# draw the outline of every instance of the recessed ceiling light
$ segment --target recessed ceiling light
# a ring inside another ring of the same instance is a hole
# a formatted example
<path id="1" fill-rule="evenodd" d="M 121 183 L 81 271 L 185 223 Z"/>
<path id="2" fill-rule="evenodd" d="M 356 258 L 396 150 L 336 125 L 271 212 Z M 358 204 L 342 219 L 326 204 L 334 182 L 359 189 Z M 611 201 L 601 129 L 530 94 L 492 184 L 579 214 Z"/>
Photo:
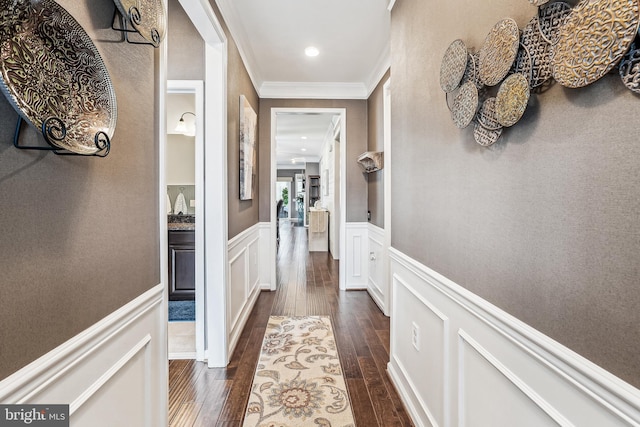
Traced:
<path id="1" fill-rule="evenodd" d="M 308 150 L 306 148 L 302 148 L 301 151 L 305 152 Z"/>
<path id="2" fill-rule="evenodd" d="M 296 163 L 296 160 L 295 159 L 291 159 L 291 163 L 294 164 Z"/>
<path id="3" fill-rule="evenodd" d="M 310 57 L 314 57 L 319 55 L 319 51 L 316 47 L 310 46 L 305 49 L 305 54 Z"/>
<path id="4" fill-rule="evenodd" d="M 301 139 L 305 140 L 308 138 L 305 136 L 301 136 Z"/>

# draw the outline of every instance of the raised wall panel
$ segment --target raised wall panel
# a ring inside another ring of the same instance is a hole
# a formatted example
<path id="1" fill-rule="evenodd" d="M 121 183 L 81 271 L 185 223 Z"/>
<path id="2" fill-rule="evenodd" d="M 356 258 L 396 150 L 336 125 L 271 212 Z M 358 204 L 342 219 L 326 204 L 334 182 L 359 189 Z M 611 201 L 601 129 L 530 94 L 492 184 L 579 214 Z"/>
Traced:
<path id="1" fill-rule="evenodd" d="M 367 251 L 368 265 L 368 283 L 367 290 L 376 303 L 383 312 L 387 313 L 387 301 L 389 290 L 389 286 L 387 278 L 386 269 L 385 255 L 383 242 L 384 238 L 384 230 L 370 224 L 368 231 L 368 247 Z"/>
<path id="2" fill-rule="evenodd" d="M 448 426 L 449 374 L 449 319 L 439 310 L 420 295 L 415 287 L 395 275 L 393 279 L 394 301 L 394 311 L 392 343 L 392 352 L 394 360 L 407 380 L 413 393 L 418 397 L 419 403 L 430 422 L 434 426 Z"/>
<path id="3" fill-rule="evenodd" d="M 566 426 L 640 426 L 640 391 L 608 372 L 434 271 L 396 250 L 391 248 L 391 272 L 393 279 L 393 302 L 391 324 L 391 351 L 388 371 L 417 426 L 488 426 L 496 427 L 561 425 Z M 438 377 L 427 373 L 436 370 L 438 354 L 443 356 L 444 384 L 437 384 Z M 420 329 L 420 350 L 416 352 L 411 343 L 411 329 L 415 323 Z M 440 415 L 438 408 L 444 408 L 444 415 Z"/>
<path id="4" fill-rule="evenodd" d="M 70 423 L 75 427 L 105 427 L 131 425 L 151 427 L 167 424 L 168 360 L 166 342 L 167 303 L 164 297 L 164 285 L 160 284 L 145 293 L 91 327 L 7 378 L 0 383 L 0 401 L 7 404 L 31 403 L 36 404 L 58 403 L 70 405 Z"/>
<path id="5" fill-rule="evenodd" d="M 261 252 L 268 250 L 268 245 L 262 240 L 270 238 L 270 233 L 266 232 L 267 228 L 260 224 L 256 224 L 233 238 L 228 242 L 229 278 L 227 296 L 229 304 L 227 334 L 229 341 L 228 356 L 231 356 L 250 313 L 259 295 L 261 278 L 269 278 L 269 273 L 262 270 L 270 267 L 261 261 Z"/>
<path id="6" fill-rule="evenodd" d="M 346 289 L 366 289 L 368 285 L 368 223 L 347 223 L 345 226 L 345 255 L 344 266 L 346 273 Z"/>

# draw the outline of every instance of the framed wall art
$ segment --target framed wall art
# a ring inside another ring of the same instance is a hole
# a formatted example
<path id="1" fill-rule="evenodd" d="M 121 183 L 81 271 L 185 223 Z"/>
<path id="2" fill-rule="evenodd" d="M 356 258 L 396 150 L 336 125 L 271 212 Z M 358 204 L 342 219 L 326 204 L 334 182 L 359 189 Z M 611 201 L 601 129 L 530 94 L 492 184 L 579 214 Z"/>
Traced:
<path id="1" fill-rule="evenodd" d="M 239 132 L 240 158 L 240 200 L 251 200 L 254 186 L 254 177 L 256 166 L 256 156 L 257 115 L 244 95 L 241 95 L 239 112 L 240 116 L 239 122 L 240 126 Z"/>

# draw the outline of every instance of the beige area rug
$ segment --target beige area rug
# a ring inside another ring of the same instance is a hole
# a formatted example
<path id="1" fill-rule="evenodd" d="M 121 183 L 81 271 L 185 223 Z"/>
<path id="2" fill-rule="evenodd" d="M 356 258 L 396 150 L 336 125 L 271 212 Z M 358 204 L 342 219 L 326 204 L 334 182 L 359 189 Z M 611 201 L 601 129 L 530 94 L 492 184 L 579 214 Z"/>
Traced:
<path id="1" fill-rule="evenodd" d="M 309 316 L 303 317 L 293 317 L 271 316 L 268 323 L 243 425 L 245 427 L 291 427 L 302 426 L 325 427 L 354 427 L 355 423 L 337 351 L 331 323 L 328 317 Z"/>

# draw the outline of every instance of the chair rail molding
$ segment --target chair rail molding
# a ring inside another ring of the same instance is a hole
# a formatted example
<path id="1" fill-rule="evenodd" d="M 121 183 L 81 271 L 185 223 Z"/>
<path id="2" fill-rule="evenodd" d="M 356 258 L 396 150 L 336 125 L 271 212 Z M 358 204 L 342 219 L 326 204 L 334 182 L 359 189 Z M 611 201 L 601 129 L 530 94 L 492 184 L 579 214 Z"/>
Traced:
<path id="1" fill-rule="evenodd" d="M 396 249 L 390 248 L 393 292 L 389 373 L 416 424 L 420 426 L 464 426 L 468 422 L 474 425 L 510 426 L 640 426 L 640 391 L 634 387 L 547 336 Z M 487 384 L 491 384 L 491 394 L 486 393 Z"/>
<path id="2" fill-rule="evenodd" d="M 167 403 L 166 399 L 168 363 L 166 340 L 167 332 L 167 307 L 164 284 L 159 284 L 79 334 L 0 382 L 0 401 L 7 404 L 44 404 L 53 402 L 70 404 L 70 419 L 73 426 L 105 427 L 125 424 L 147 426 L 166 425 Z M 119 419 L 126 413 L 127 420 Z"/>

